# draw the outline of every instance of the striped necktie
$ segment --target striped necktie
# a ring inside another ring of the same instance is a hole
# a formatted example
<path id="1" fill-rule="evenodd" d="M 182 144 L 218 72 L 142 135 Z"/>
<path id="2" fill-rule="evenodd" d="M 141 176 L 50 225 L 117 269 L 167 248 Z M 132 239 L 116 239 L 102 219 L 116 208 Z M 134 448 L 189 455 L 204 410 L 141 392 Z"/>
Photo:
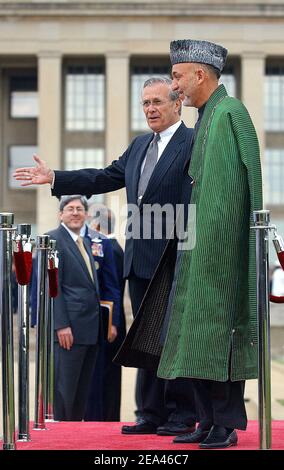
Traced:
<path id="1" fill-rule="evenodd" d="M 158 132 L 154 137 L 149 146 L 146 154 L 146 158 L 144 167 L 139 180 L 138 189 L 138 205 L 140 204 L 154 169 L 158 159 L 158 142 L 161 138 Z"/>
<path id="2" fill-rule="evenodd" d="M 87 267 L 89 273 L 93 282 L 94 282 L 94 278 L 91 265 L 90 259 L 86 250 L 83 242 L 83 238 L 80 236 L 79 236 L 76 242 L 82 256 Z"/>

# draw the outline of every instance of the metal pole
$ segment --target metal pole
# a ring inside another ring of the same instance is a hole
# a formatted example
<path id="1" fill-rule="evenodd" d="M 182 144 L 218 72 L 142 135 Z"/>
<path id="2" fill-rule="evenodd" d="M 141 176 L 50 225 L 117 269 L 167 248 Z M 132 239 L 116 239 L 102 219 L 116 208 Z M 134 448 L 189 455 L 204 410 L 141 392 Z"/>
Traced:
<path id="1" fill-rule="evenodd" d="M 45 348 L 46 318 L 47 286 L 47 263 L 49 243 L 49 235 L 44 235 L 42 236 L 37 236 L 38 263 L 37 280 L 37 327 L 36 350 L 36 354 L 35 405 L 35 413 L 34 430 L 45 430 L 45 413 L 44 409 L 45 401 L 44 396 L 46 388 L 45 382 L 46 380 L 46 346 Z"/>
<path id="2" fill-rule="evenodd" d="M 3 412 L 3 450 L 16 450 L 15 437 L 15 413 L 14 390 L 14 368 L 13 345 L 13 325 L 12 302 L 11 282 L 12 268 L 12 236 L 15 229 L 13 226 L 14 218 L 14 213 L 0 213 L 0 292 L 1 324 L 2 348 L 2 390 Z"/>
<path id="3" fill-rule="evenodd" d="M 46 420 L 50 421 L 54 421 L 54 299 L 49 296 L 48 321 L 48 329 L 47 344 L 48 348 L 47 353 L 48 354 L 47 359 L 47 386 L 45 412 L 45 416 Z"/>
<path id="4" fill-rule="evenodd" d="M 46 384 L 45 407 L 45 416 L 46 420 L 50 421 L 54 421 L 54 298 L 49 296 L 48 297 L 48 304 L 47 331 L 47 372 L 46 370 L 47 377 Z M 56 240 L 50 240 L 50 247 L 48 263 L 49 263 L 49 269 L 53 269 L 55 266 L 57 256 L 56 249 Z"/>
<path id="5" fill-rule="evenodd" d="M 258 384 L 259 406 L 258 412 L 259 416 L 259 441 L 260 449 L 271 449 L 271 381 L 270 358 L 270 321 L 269 298 L 269 259 L 268 261 L 269 246 L 270 212 L 267 210 L 254 211 L 254 227 L 256 230 L 256 261 L 257 283 L 257 299 L 258 321 L 258 330 L 259 334 L 258 343 L 258 363 L 259 375 Z"/>
<path id="6" fill-rule="evenodd" d="M 19 335 L 18 371 L 18 388 L 19 392 L 18 397 L 18 439 L 22 441 L 30 441 L 29 424 L 29 285 L 18 285 L 18 313 Z M 17 241 L 19 241 L 23 247 L 25 243 L 30 241 L 31 231 L 31 224 L 19 224 L 17 227 Z"/>

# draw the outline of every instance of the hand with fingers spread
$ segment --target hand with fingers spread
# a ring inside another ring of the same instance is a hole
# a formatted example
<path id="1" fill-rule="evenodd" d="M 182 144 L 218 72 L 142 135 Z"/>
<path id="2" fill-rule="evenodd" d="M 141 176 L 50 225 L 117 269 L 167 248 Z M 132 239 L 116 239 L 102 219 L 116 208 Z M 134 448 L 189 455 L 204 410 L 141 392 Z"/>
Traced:
<path id="1" fill-rule="evenodd" d="M 72 331 L 70 327 L 65 327 L 67 328 L 58 329 L 57 331 L 57 335 L 60 346 L 65 349 L 70 350 L 73 344 L 73 336 Z"/>
<path id="2" fill-rule="evenodd" d="M 29 167 L 19 168 L 14 172 L 13 177 L 19 181 L 23 181 L 20 186 L 29 186 L 35 184 L 43 185 L 47 183 L 52 184 L 54 176 L 54 171 L 49 168 L 44 160 L 40 159 L 36 154 L 33 157 L 36 163 L 36 167 Z"/>

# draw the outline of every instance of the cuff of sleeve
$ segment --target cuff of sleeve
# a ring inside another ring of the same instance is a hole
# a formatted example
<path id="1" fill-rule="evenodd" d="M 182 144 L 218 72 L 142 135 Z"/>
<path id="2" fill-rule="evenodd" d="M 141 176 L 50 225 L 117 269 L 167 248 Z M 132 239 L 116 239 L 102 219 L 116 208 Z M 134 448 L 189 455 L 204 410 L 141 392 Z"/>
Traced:
<path id="1" fill-rule="evenodd" d="M 54 171 L 53 181 L 52 179 L 51 187 L 52 191 L 54 189 L 55 179 L 55 173 Z"/>

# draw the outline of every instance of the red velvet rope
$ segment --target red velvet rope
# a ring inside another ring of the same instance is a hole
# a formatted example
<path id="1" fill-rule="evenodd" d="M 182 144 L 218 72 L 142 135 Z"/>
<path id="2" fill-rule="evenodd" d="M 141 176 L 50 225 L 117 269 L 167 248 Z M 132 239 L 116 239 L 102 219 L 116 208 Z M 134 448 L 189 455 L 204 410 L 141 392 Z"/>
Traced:
<path id="1" fill-rule="evenodd" d="M 278 304 L 284 303 L 284 296 L 275 296 L 271 294 L 270 295 L 270 301 L 274 303 L 280 303 Z M 278 258 L 281 266 L 284 271 L 284 251 L 280 251 L 282 252 L 277 253 Z"/>
<path id="2" fill-rule="evenodd" d="M 284 303 L 284 296 L 275 296 L 271 294 L 270 295 L 270 301 L 274 303 Z"/>
<path id="3" fill-rule="evenodd" d="M 284 251 L 277 253 L 279 261 L 283 270 L 284 270 Z"/>
<path id="4" fill-rule="evenodd" d="M 30 281 L 32 269 L 32 253 L 28 251 L 26 252 L 20 251 L 18 252 L 14 252 L 14 257 L 15 267 L 16 277 L 18 284 L 23 285 L 28 285 Z"/>
<path id="5" fill-rule="evenodd" d="M 49 295 L 51 298 L 55 298 L 58 294 L 58 268 L 51 268 L 53 269 L 48 269 L 49 287 Z"/>

